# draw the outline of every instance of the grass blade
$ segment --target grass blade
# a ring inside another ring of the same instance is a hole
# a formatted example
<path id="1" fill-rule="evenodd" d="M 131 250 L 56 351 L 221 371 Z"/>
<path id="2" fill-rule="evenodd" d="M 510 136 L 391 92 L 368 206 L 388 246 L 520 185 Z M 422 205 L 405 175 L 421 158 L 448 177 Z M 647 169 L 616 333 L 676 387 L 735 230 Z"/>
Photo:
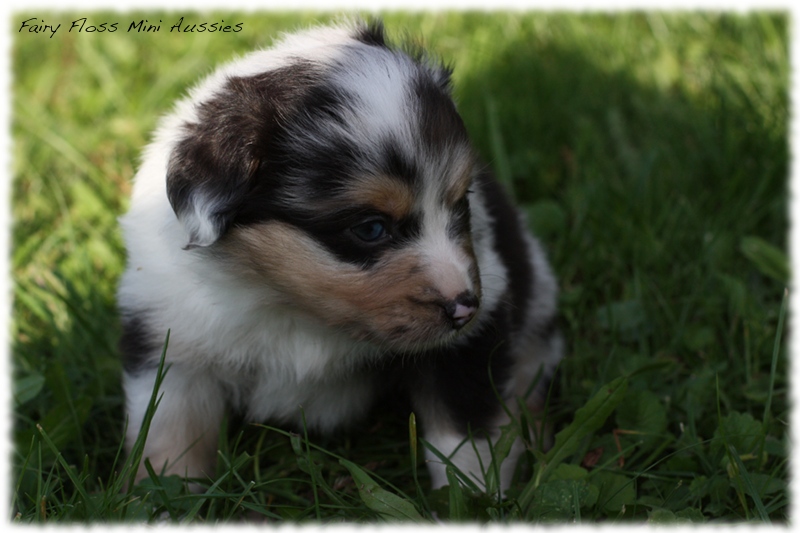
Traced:
<path id="1" fill-rule="evenodd" d="M 527 508 L 532 501 L 534 492 L 540 483 L 546 480 L 554 468 L 577 450 L 580 442 L 586 436 L 600 428 L 608 417 L 624 398 L 627 388 L 628 382 L 626 377 L 620 377 L 601 387 L 600 391 L 581 408 L 576 411 L 573 422 L 566 428 L 556 435 L 554 447 L 545 455 L 545 464 L 537 466 L 537 472 L 533 479 L 527 485 L 520 497 L 520 504 L 522 509 Z"/>
<path id="2" fill-rule="evenodd" d="M 464 483 L 467 487 L 476 492 L 481 492 L 481 489 L 476 485 L 474 481 L 470 479 L 468 475 L 461 471 L 458 467 L 453 464 L 451 460 L 432 445 L 426 441 L 422 440 L 423 445 L 440 460 L 443 464 L 452 468 L 454 473 L 462 483 Z M 456 453 L 461 447 L 465 445 L 468 439 L 465 439 L 456 449 L 453 453 Z"/>
<path id="3" fill-rule="evenodd" d="M 788 284 L 789 280 L 791 276 L 790 272 L 789 261 L 786 255 L 783 251 L 759 237 L 751 236 L 741 238 L 740 250 L 758 269 L 764 275 L 774 279 L 784 285 Z"/>
<path id="4" fill-rule="evenodd" d="M 501 434 L 493 446 L 489 440 L 492 453 L 492 460 L 485 477 L 486 492 L 490 494 L 500 494 L 500 489 L 502 480 L 500 479 L 501 465 L 507 458 L 514 444 L 520 436 L 520 424 L 513 421 L 508 424 L 500 428 Z"/>
<path id="5" fill-rule="evenodd" d="M 97 515 L 93 500 L 89 496 L 84 487 L 84 482 L 77 477 L 70 466 L 63 457 L 63 456 L 49 437 L 41 425 L 37 424 L 37 428 L 41 436 L 45 442 L 50 448 L 56 456 L 58 462 L 62 467 L 73 484 L 76 490 L 82 497 L 90 517 L 95 517 Z"/>
<path id="6" fill-rule="evenodd" d="M 451 466 L 447 466 L 445 470 L 449 487 L 449 519 L 453 521 L 461 521 L 469 518 L 467 505 L 464 490 Z"/>
<path id="7" fill-rule="evenodd" d="M 363 470 L 355 464 L 341 458 L 340 464 L 347 468 L 356 484 L 362 501 L 370 508 L 384 518 L 405 521 L 421 522 L 425 521 L 419 513 L 413 503 L 379 487 L 375 481 Z"/>
<path id="8" fill-rule="evenodd" d="M 486 100 L 486 109 L 489 133 L 493 158 L 493 166 L 497 179 L 507 187 L 512 196 L 514 195 L 513 179 L 505 142 L 502 133 L 496 105 L 493 99 L 489 97 Z"/>
<path id="9" fill-rule="evenodd" d="M 418 461 L 418 437 L 415 413 L 412 412 L 409 416 L 409 438 L 411 461 L 412 475 L 420 504 L 427 513 L 430 514 L 430 509 L 419 481 L 417 469 Z"/>
<path id="10" fill-rule="evenodd" d="M 762 521 L 766 523 L 772 523 L 757 490 L 752 482 L 743 462 L 740 457 L 738 452 L 732 445 L 727 445 L 728 457 L 735 463 L 734 475 L 739 478 L 745 489 L 746 493 L 749 493 L 754 503 L 759 516 Z"/>
<path id="11" fill-rule="evenodd" d="M 170 331 L 168 330 L 166 336 L 160 359 L 152 392 L 137 439 L 132 447 L 126 463 L 119 478 L 121 480 L 125 478 L 125 470 L 129 469 L 127 487 L 131 488 L 135 485 L 136 477 L 144 452 L 145 444 L 150 425 L 160 400 L 159 395 L 160 388 L 168 368 L 165 368 L 165 359 L 169 343 Z"/>
<path id="12" fill-rule="evenodd" d="M 773 396 L 778 359 L 780 354 L 782 334 L 784 326 L 784 322 L 788 303 L 788 289 L 784 289 L 784 293 L 779 315 L 779 319 L 774 344 L 771 364 L 769 385 L 767 399 L 765 405 L 762 421 L 763 433 L 760 441 L 758 458 L 759 456 L 759 461 L 763 456 L 764 446 L 766 441 L 767 427 Z"/>

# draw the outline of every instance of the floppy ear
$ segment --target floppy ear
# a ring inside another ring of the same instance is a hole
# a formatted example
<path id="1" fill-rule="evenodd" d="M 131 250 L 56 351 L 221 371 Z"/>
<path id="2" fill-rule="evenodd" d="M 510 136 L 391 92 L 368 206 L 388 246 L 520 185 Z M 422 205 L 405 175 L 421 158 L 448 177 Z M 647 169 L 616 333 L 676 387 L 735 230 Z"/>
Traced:
<path id="1" fill-rule="evenodd" d="M 260 171 L 269 159 L 271 142 L 281 128 L 280 119 L 287 117 L 303 91 L 311 86 L 311 72 L 307 66 L 296 65 L 275 69 L 253 77 L 232 77 L 209 99 L 196 106 L 197 121 L 184 123 L 182 138 L 176 145 L 170 157 L 167 174 L 167 194 L 171 205 L 188 236 L 186 249 L 212 245 L 229 229 L 240 207 L 259 178 Z"/>

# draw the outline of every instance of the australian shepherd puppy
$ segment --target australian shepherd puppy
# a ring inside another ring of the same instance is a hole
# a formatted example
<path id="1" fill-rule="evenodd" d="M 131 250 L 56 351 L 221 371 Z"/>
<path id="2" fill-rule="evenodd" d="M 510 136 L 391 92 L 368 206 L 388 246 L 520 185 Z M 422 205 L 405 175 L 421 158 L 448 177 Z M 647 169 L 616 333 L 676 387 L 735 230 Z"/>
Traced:
<path id="1" fill-rule="evenodd" d="M 153 387 L 166 333 L 170 331 L 163 394 L 149 429 L 145 452 L 156 470 L 193 477 L 213 475 L 219 427 L 227 408 L 237 411 L 250 421 L 268 421 L 323 431 L 358 422 L 372 405 L 388 395 L 405 395 L 420 421 L 424 438 L 464 472 L 478 478 L 491 461 L 489 448 L 508 418 L 504 403 L 513 415 L 522 396 L 532 410 L 541 408 L 548 378 L 561 356 L 561 342 L 554 326 L 557 287 L 545 256 L 501 188 L 477 160 L 451 96 L 449 71 L 419 52 L 406 53 L 387 44 L 381 24 L 356 22 L 287 36 L 274 47 L 245 56 L 211 74 L 162 121 L 136 175 L 130 210 L 121 220 L 129 259 L 119 288 L 129 448 L 136 439 Z M 447 483 L 443 461 L 426 451 L 434 488 Z M 522 444 L 518 443 L 501 469 L 502 485 L 507 486 Z"/>

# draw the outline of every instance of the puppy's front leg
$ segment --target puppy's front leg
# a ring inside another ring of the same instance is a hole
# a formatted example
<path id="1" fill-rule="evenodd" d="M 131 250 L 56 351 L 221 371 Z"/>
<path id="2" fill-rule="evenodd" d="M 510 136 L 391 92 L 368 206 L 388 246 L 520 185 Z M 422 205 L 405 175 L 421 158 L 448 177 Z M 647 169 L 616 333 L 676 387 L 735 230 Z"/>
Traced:
<path id="1" fill-rule="evenodd" d="M 500 427 L 508 423 L 508 417 L 496 395 L 495 389 L 503 390 L 505 372 L 501 365 L 493 365 L 493 375 L 500 379 L 494 382 L 487 372 L 488 362 L 478 344 L 472 348 L 461 349 L 458 353 L 447 354 L 433 361 L 414 378 L 412 389 L 414 408 L 420 415 L 424 438 L 437 450 L 481 488 L 485 489 L 485 479 L 492 462 L 492 450 L 500 435 Z M 525 446 L 520 438 L 513 445 L 508 456 L 498 469 L 500 488 L 503 492 L 510 484 L 517 460 Z M 448 484 L 445 469 L 448 464 L 426 449 L 426 458 L 434 489 Z"/>
<path id="2" fill-rule="evenodd" d="M 213 476 L 218 434 L 224 411 L 223 391 L 217 380 L 207 372 L 186 369 L 179 365 L 172 365 L 168 370 L 159 390 L 160 401 L 153 416 L 147 437 L 142 462 L 135 477 L 137 481 L 148 476 L 143 460 L 148 457 L 156 473 L 175 474 L 187 477 Z M 123 381 L 126 397 L 126 409 L 128 420 L 126 447 L 129 454 L 138 436 L 154 385 L 157 369 L 142 369 L 135 372 L 125 372 Z"/>
<path id="3" fill-rule="evenodd" d="M 438 451 L 447 458 L 456 467 L 465 474 L 482 489 L 486 489 L 485 480 L 487 474 L 492 465 L 492 449 L 495 445 L 500 434 L 500 430 L 496 428 L 489 431 L 484 431 L 470 435 L 447 426 L 435 425 L 424 430 L 425 439 Z M 519 454 L 524 450 L 524 445 L 520 438 L 514 443 L 508 456 L 501 464 L 498 471 L 501 493 L 510 485 Z M 447 464 L 426 448 L 425 453 L 433 489 L 449 484 L 445 471 Z"/>

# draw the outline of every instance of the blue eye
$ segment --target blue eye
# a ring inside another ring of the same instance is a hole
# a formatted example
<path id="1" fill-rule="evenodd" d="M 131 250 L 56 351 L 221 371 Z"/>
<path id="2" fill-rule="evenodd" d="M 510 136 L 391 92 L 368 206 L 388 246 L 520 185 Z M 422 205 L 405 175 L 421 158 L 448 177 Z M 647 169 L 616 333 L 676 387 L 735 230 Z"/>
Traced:
<path id="1" fill-rule="evenodd" d="M 374 243 L 384 238 L 387 234 L 387 230 L 385 224 L 379 220 L 371 220 L 352 227 L 351 230 L 359 239 L 369 243 Z"/>

